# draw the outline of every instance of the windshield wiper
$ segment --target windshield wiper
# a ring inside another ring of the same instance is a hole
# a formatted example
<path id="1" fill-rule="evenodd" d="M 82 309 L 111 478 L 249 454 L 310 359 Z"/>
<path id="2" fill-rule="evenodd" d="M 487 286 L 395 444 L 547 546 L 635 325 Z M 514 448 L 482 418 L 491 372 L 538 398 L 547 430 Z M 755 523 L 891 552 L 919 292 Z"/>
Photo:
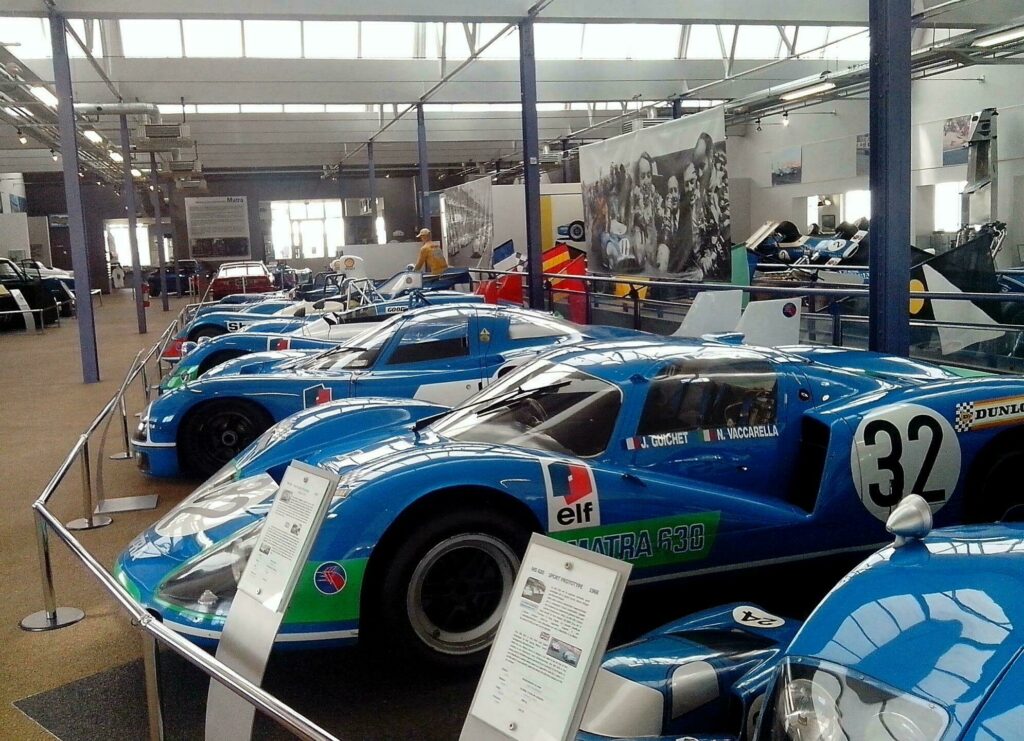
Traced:
<path id="1" fill-rule="evenodd" d="M 500 408 L 508 406 L 516 402 L 532 398 L 565 387 L 573 382 L 569 380 L 565 380 L 534 388 L 524 390 L 521 385 L 504 395 L 499 397 L 483 407 L 474 411 L 478 416 Z"/>

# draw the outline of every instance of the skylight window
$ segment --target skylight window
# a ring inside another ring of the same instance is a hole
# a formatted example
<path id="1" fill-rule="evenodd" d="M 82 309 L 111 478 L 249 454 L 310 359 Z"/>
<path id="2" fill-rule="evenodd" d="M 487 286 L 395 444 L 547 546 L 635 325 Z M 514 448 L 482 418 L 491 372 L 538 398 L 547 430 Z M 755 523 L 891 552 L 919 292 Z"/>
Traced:
<path id="1" fill-rule="evenodd" d="M 241 113 L 282 113 L 282 104 L 241 104 L 240 109 Z"/>
<path id="2" fill-rule="evenodd" d="M 826 43 L 829 33 L 829 27 L 823 26 L 800 26 L 797 32 L 796 49 L 797 54 L 802 54 L 806 53 L 811 49 L 815 49 Z M 807 58 L 821 58 L 824 50 L 820 50 L 807 54 Z"/>
<path id="3" fill-rule="evenodd" d="M 365 58 L 388 59 L 408 59 L 414 57 L 416 24 L 409 22 L 361 22 L 361 56 Z M 449 34 L 454 29 L 449 26 Z"/>
<path id="4" fill-rule="evenodd" d="M 96 19 L 89 21 L 90 30 L 92 35 L 91 42 L 86 32 L 86 22 L 82 19 L 69 19 L 69 25 L 83 42 L 90 45 L 89 50 L 93 57 L 98 58 L 103 57 L 103 49 L 99 23 Z M 67 45 L 69 57 L 74 58 L 84 58 L 85 54 L 77 42 L 68 33 L 67 40 Z M 47 41 L 49 37 L 48 30 L 48 24 L 45 20 L 41 19 L 47 26 Z"/>
<path id="5" fill-rule="evenodd" d="M 678 55 L 681 26 L 672 24 L 587 24 L 584 30 L 582 46 L 582 57 L 589 59 L 675 59 Z"/>
<path id="6" fill-rule="evenodd" d="M 584 24 L 554 23 L 539 23 L 534 26 L 535 55 L 538 60 L 576 59 L 580 58 L 584 29 Z"/>
<path id="7" fill-rule="evenodd" d="M 239 113 L 239 104 L 197 104 L 195 107 L 197 114 L 235 114 Z"/>
<path id="8" fill-rule="evenodd" d="M 304 54 L 306 58 L 354 58 L 358 57 L 359 35 L 359 24 L 355 22 L 325 21 L 304 21 L 303 26 L 303 42 Z"/>
<path id="9" fill-rule="evenodd" d="M 518 59 L 519 53 L 519 38 L 517 29 L 512 29 L 504 34 L 481 54 L 481 59 Z M 478 48 L 489 41 L 496 35 L 502 31 L 506 24 L 494 23 L 485 23 L 478 26 L 477 44 Z"/>
<path id="10" fill-rule="evenodd" d="M 10 45 L 9 49 L 14 55 L 22 59 L 41 59 L 48 58 L 53 54 L 49 36 L 48 24 L 44 19 L 34 18 L 0 17 L 0 41 Z"/>
<path id="11" fill-rule="evenodd" d="M 187 104 L 183 107 L 180 103 L 174 103 L 170 104 L 158 104 L 158 109 L 162 115 L 179 115 L 183 112 L 187 114 L 194 114 L 196 111 L 196 106 L 191 104 Z"/>
<path id="12" fill-rule="evenodd" d="M 119 21 L 123 53 L 125 57 L 148 58 L 169 58 L 182 57 L 183 53 L 180 21 L 173 19 L 131 19 Z"/>
<path id="13" fill-rule="evenodd" d="M 735 59 L 773 59 L 777 58 L 780 48 L 781 37 L 778 30 L 775 26 L 761 25 L 744 25 L 739 27 L 735 55 Z"/>
<path id="14" fill-rule="evenodd" d="M 260 20 L 247 20 L 243 22 L 245 50 L 246 57 L 265 58 L 302 58 L 302 30 L 300 21 Z"/>
<path id="15" fill-rule="evenodd" d="M 866 61 L 870 58 L 870 39 L 868 33 L 857 33 L 867 30 L 863 28 L 851 27 L 832 27 L 829 34 L 829 41 L 837 41 L 825 49 L 825 57 L 831 59 Z"/>
<path id="16" fill-rule="evenodd" d="M 325 109 L 323 104 L 285 104 L 283 107 L 285 113 L 323 113 Z"/>
<path id="17" fill-rule="evenodd" d="M 367 113 L 367 106 L 364 104 L 326 104 L 325 109 L 326 113 Z"/>
<path id="18" fill-rule="evenodd" d="M 464 23 L 446 23 L 445 52 L 446 58 L 456 60 L 468 58 L 470 53 L 468 40 L 465 31 Z M 429 29 L 428 31 L 427 57 L 438 57 L 437 52 L 441 34 L 441 24 L 433 24 L 434 28 L 432 33 Z"/>
<path id="19" fill-rule="evenodd" d="M 216 58 L 239 58 L 243 56 L 242 32 L 242 22 L 237 20 L 182 20 L 185 55 L 189 57 Z"/>
<path id="20" fill-rule="evenodd" d="M 723 55 L 716 25 L 696 24 L 690 27 L 689 38 L 685 56 L 689 59 L 721 59 Z"/>

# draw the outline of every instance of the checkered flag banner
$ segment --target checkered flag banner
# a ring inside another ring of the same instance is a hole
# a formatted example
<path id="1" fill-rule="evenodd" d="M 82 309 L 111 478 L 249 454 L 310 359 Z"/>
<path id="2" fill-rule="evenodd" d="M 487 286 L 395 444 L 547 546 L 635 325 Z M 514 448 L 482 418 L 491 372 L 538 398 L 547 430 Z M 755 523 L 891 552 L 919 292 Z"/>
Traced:
<path id="1" fill-rule="evenodd" d="M 954 425 L 955 431 L 961 433 L 970 431 L 972 425 L 975 419 L 975 406 L 974 402 L 961 402 L 956 404 L 955 411 L 955 423 Z"/>

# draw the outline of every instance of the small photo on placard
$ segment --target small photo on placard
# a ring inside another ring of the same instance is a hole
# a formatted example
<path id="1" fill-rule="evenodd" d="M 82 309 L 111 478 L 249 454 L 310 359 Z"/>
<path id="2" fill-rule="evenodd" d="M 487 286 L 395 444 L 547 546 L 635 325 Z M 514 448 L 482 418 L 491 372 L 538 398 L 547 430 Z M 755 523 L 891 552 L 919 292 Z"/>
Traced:
<path id="1" fill-rule="evenodd" d="M 573 667 L 578 666 L 580 658 L 582 652 L 580 648 L 571 645 L 565 642 L 552 637 L 549 641 L 547 651 L 547 655 Z"/>
<path id="2" fill-rule="evenodd" d="M 522 595 L 522 597 L 526 600 L 539 605 L 543 599 L 546 589 L 545 585 L 538 578 L 528 577 Z"/>

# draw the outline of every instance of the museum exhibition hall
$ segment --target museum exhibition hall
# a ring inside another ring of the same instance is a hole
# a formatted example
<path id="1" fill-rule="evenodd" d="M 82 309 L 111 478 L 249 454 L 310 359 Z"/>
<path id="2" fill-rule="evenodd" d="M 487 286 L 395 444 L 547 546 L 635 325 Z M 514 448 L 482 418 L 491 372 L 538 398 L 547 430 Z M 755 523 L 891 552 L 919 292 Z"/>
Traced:
<path id="1" fill-rule="evenodd" d="M 0 740 L 433 739 L 471 741 L 1024 741 L 1024 491 L 1015 477 L 1024 464 L 1024 8 L 1023 0 L 405 0 L 347 1 L 0 0 L 0 505 Z"/>

